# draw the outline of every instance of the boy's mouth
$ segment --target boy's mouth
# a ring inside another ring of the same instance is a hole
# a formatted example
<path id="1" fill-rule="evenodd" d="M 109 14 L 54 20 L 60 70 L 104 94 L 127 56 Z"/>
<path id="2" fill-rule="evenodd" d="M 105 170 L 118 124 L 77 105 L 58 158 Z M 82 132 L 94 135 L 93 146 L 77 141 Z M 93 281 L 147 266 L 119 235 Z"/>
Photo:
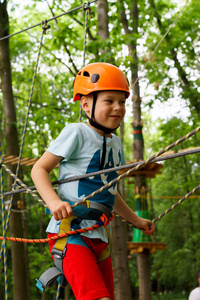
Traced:
<path id="1" fill-rule="evenodd" d="M 120 116 L 118 115 L 111 115 L 110 117 L 116 120 L 120 119 Z"/>

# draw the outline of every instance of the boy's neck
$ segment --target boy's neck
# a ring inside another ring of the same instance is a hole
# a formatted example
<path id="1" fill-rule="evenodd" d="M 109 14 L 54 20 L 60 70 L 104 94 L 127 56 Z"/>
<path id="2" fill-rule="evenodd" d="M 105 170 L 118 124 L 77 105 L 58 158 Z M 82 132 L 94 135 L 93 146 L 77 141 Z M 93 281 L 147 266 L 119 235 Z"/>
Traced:
<path id="1" fill-rule="evenodd" d="M 102 136 L 106 135 L 104 136 L 106 137 L 111 137 L 111 133 L 107 134 L 105 134 L 103 130 L 98 129 L 93 126 L 88 122 L 86 124 L 90 127 L 92 128 L 98 133 Z"/>

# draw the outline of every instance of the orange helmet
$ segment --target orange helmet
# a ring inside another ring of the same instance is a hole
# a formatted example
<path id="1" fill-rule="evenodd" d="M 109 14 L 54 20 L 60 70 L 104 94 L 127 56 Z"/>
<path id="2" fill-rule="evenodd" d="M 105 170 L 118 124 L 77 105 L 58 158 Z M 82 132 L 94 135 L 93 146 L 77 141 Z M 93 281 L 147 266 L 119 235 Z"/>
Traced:
<path id="1" fill-rule="evenodd" d="M 96 62 L 98 63 L 93 63 L 89 64 L 81 69 L 78 73 L 74 81 L 74 85 L 73 100 L 74 101 L 80 100 L 81 95 L 87 95 L 93 92 L 109 90 L 122 91 L 126 92 L 126 98 L 128 98 L 130 93 L 129 90 L 129 84 L 127 79 L 123 72 L 117 67 L 113 65 L 106 63 L 100 63 Z"/>

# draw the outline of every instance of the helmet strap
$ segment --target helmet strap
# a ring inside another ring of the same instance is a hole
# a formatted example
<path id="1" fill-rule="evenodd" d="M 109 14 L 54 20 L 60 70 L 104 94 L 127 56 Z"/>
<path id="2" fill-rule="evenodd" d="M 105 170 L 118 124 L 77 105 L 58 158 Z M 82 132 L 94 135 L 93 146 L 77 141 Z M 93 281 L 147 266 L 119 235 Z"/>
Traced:
<path id="1" fill-rule="evenodd" d="M 106 127 L 103 126 L 95 122 L 95 116 L 94 118 L 96 104 L 97 100 L 97 92 L 93 92 L 93 104 L 92 109 L 91 118 L 90 118 L 86 115 L 89 121 L 90 125 L 98 129 L 103 131 L 105 133 L 103 134 L 107 134 L 111 133 L 116 130 L 119 126 L 113 129 Z"/>
<path id="2" fill-rule="evenodd" d="M 95 108 L 97 100 L 97 92 L 93 92 L 93 102 L 91 116 L 90 118 L 86 113 L 86 117 L 88 118 L 90 125 L 98 129 L 103 131 L 104 132 L 103 141 L 103 150 L 99 170 L 103 170 L 105 161 L 106 153 L 106 141 L 105 134 L 108 134 L 112 132 L 118 128 L 119 126 L 118 127 L 113 129 L 105 127 L 95 122 L 94 113 L 95 115 Z"/>
<path id="3" fill-rule="evenodd" d="M 101 161 L 99 168 L 99 170 L 103 170 L 104 168 L 106 153 L 106 140 L 105 135 L 104 133 L 103 142 L 103 150 L 102 154 Z"/>

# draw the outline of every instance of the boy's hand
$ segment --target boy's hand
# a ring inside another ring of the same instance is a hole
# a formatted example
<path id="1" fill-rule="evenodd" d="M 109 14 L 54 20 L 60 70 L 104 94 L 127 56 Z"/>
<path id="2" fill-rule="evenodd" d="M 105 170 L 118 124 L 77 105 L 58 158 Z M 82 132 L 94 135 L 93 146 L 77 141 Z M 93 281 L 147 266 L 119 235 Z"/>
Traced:
<path id="1" fill-rule="evenodd" d="M 53 215 L 56 221 L 58 221 L 67 218 L 72 215 L 72 209 L 69 203 L 67 202 L 61 201 L 60 199 L 56 199 L 56 200 L 51 202 L 51 204 L 49 208 Z"/>
<path id="2" fill-rule="evenodd" d="M 154 224 L 151 224 L 150 228 L 149 226 L 149 222 L 152 222 L 150 220 L 142 218 L 139 218 L 137 224 L 135 224 L 137 227 L 141 229 L 146 236 L 152 235 L 155 231 L 155 227 Z"/>

